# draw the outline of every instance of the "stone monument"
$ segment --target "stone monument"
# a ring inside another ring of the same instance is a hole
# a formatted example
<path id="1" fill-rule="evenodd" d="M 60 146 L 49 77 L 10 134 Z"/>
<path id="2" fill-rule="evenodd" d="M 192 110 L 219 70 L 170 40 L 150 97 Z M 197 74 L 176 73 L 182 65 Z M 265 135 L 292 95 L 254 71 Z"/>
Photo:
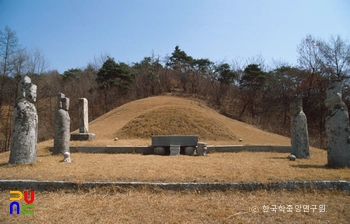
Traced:
<path id="1" fill-rule="evenodd" d="M 307 124 L 307 119 L 302 109 L 302 99 L 300 98 L 295 99 L 290 105 L 291 127 L 290 126 L 291 134 L 291 154 L 295 156 L 297 158 L 310 158 L 309 145 L 308 131 Z"/>
<path id="2" fill-rule="evenodd" d="M 350 136 L 349 121 L 348 110 L 341 97 L 341 83 L 338 81 L 334 81 L 328 86 L 327 93 L 327 97 L 325 101 L 325 104 L 328 110 L 325 123 L 327 139 L 327 144 L 328 166 L 333 167 L 350 167 Z"/>
<path id="3" fill-rule="evenodd" d="M 10 153 L 9 164 L 27 164 L 36 162 L 37 141 L 38 127 L 38 117 L 36 108 L 34 104 L 36 102 L 37 92 L 37 86 L 31 83 L 31 79 L 27 76 L 23 76 L 20 81 L 18 87 L 18 97 L 13 113 L 13 132 Z"/>
<path id="4" fill-rule="evenodd" d="M 71 140 L 79 140 L 81 141 L 86 140 L 90 140 L 95 139 L 95 134 L 91 133 L 88 132 L 88 102 L 86 98 L 79 98 L 79 118 L 80 120 L 79 125 L 80 125 L 79 129 L 79 133 L 75 133 L 71 134 Z"/>
<path id="5" fill-rule="evenodd" d="M 55 116 L 55 132 L 54 141 L 53 154 L 63 154 L 67 152 L 69 153 L 70 151 L 69 147 L 70 133 L 70 119 L 68 111 L 69 109 L 69 98 L 66 98 L 64 94 L 59 92 L 57 100 L 57 110 Z"/>

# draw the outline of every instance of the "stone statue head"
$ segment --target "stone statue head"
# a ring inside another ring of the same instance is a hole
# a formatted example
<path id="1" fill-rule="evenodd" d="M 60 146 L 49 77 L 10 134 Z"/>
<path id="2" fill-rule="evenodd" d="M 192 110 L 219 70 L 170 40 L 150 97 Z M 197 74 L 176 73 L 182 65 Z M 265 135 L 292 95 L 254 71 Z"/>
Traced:
<path id="1" fill-rule="evenodd" d="M 341 102 L 342 102 L 341 95 L 341 85 L 340 81 L 333 81 L 328 87 L 328 88 L 326 92 L 327 96 L 326 97 L 325 104 L 327 108 L 331 108 L 335 105 Z"/>
<path id="2" fill-rule="evenodd" d="M 36 102 L 37 94 L 37 86 L 35 84 L 29 83 L 28 85 L 27 83 L 26 90 L 25 94 L 27 96 L 25 97 L 29 102 L 34 103 Z"/>
<path id="3" fill-rule="evenodd" d="M 302 99 L 300 98 L 298 98 L 294 100 L 290 103 L 290 115 L 293 116 L 300 113 L 301 111 L 302 113 Z"/>
<path id="4" fill-rule="evenodd" d="M 29 88 L 31 83 L 31 79 L 27 76 L 22 76 L 18 86 L 18 99 L 25 98 L 26 96 L 27 89 Z"/>
<path id="5" fill-rule="evenodd" d="M 58 93 L 57 104 L 58 109 L 63 109 L 63 104 L 62 99 L 66 98 L 64 97 L 66 96 L 62 93 Z"/>
<path id="6" fill-rule="evenodd" d="M 69 98 L 66 98 L 66 97 L 62 99 L 62 109 L 63 109 L 67 111 L 69 110 L 69 101 L 70 103 Z"/>
<path id="7" fill-rule="evenodd" d="M 69 109 L 69 102 L 70 104 L 69 98 L 65 97 L 65 94 L 61 93 L 58 93 L 57 103 L 58 109 L 58 110 L 61 109 L 68 111 Z"/>

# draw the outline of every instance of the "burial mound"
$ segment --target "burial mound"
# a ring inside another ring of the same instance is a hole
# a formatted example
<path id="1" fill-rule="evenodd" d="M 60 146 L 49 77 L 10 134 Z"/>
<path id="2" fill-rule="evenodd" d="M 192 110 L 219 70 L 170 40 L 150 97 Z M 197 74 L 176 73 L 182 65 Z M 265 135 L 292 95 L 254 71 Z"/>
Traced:
<path id="1" fill-rule="evenodd" d="M 198 135 L 200 139 L 212 140 L 216 141 L 235 140 L 236 136 L 223 122 L 197 109 L 186 106 L 172 106 L 168 106 L 158 107 L 135 118 L 130 121 L 114 134 L 122 138 L 149 138 L 153 135 Z"/>

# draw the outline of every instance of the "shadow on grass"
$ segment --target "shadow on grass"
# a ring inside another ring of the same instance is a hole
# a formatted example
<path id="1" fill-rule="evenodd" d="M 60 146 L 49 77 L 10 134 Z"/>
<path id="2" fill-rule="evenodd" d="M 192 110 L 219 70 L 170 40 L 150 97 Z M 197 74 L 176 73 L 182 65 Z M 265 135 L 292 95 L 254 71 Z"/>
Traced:
<path id="1" fill-rule="evenodd" d="M 3 166 L 7 166 L 8 164 L 8 162 L 2 162 L 4 163 L 0 163 L 0 167 Z"/>
<path id="2" fill-rule="evenodd" d="M 270 159 L 289 159 L 286 157 L 270 157 Z"/>
<path id="3" fill-rule="evenodd" d="M 36 156 L 38 157 L 48 157 L 52 156 L 52 153 L 48 154 L 42 154 Z"/>
<path id="4" fill-rule="evenodd" d="M 290 165 L 291 167 L 302 168 L 308 169 L 309 168 L 328 169 L 332 169 L 326 165 L 312 165 L 304 164 L 300 164 L 298 165 Z"/>
<path id="5" fill-rule="evenodd" d="M 4 166 L 10 167 L 14 167 L 12 168 L 19 167 L 33 167 L 37 166 L 38 162 L 34 163 L 24 164 L 10 164 L 7 162 L 2 162 L 1 164 L 0 162 L 0 167 L 6 167 Z"/>

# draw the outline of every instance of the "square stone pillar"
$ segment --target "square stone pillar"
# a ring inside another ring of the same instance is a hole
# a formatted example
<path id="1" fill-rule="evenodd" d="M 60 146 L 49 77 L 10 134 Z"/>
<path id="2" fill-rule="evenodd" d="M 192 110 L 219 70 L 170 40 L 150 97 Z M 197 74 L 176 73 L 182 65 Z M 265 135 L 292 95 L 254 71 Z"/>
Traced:
<path id="1" fill-rule="evenodd" d="M 81 140 L 79 141 L 90 140 L 95 139 L 95 134 L 87 132 L 89 131 L 88 124 L 88 102 L 86 98 L 79 98 L 79 133 L 75 133 L 71 134 L 71 140 Z"/>
<path id="2" fill-rule="evenodd" d="M 88 133 L 88 102 L 86 98 L 79 98 L 79 115 L 80 123 L 79 121 L 80 126 L 79 129 L 79 133 Z"/>

